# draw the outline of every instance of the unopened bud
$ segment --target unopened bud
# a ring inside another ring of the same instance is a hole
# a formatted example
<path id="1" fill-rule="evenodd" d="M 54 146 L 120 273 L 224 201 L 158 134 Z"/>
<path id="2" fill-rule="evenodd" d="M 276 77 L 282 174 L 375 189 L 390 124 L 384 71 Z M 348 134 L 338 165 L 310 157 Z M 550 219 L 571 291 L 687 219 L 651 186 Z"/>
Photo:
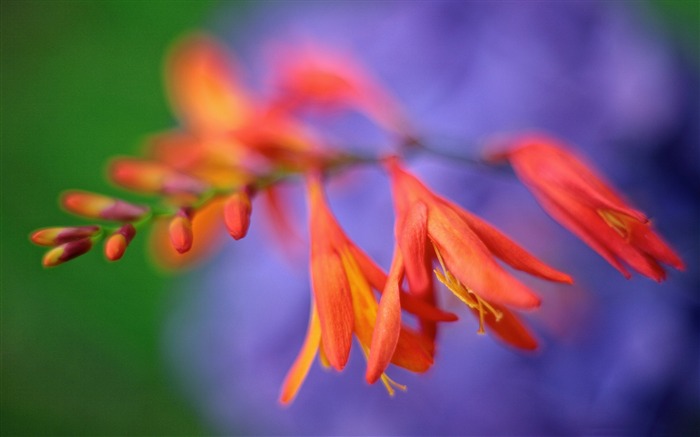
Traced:
<path id="1" fill-rule="evenodd" d="M 72 241 L 93 236 L 100 231 L 100 227 L 95 225 L 90 226 L 68 227 L 55 227 L 40 229 L 31 234 L 30 238 L 33 243 L 43 246 L 55 246 Z"/>
<path id="2" fill-rule="evenodd" d="M 173 247 L 178 253 L 182 254 L 187 252 L 191 249 L 193 241 L 192 224 L 191 218 L 192 216 L 192 211 L 188 208 L 181 208 L 176 215 L 171 221 L 169 227 L 169 234 L 171 243 Z"/>
<path id="3" fill-rule="evenodd" d="M 43 263 L 44 267 L 53 267 L 73 259 L 88 252 L 92 247 L 92 242 L 90 238 L 85 238 L 65 243 L 50 250 L 46 253 L 43 259 Z"/>
<path id="4" fill-rule="evenodd" d="M 123 187 L 134 191 L 155 194 L 177 194 L 182 193 L 199 195 L 208 189 L 208 185 L 203 181 L 176 171 L 158 162 L 128 158 L 121 158 L 111 161 L 109 175 L 112 181 Z"/>
<path id="5" fill-rule="evenodd" d="M 138 220 L 148 212 L 148 208 L 143 206 L 139 206 L 117 199 L 108 196 L 82 191 L 69 191 L 64 193 L 61 199 L 62 206 L 68 211 L 72 213 L 83 217 L 97 219 L 126 222 Z"/>
<path id="6" fill-rule="evenodd" d="M 106 240 L 104 248 L 106 258 L 111 261 L 116 261 L 122 258 L 128 245 L 135 235 L 136 231 L 133 225 L 129 224 L 126 224 L 121 227 Z"/>
<path id="7" fill-rule="evenodd" d="M 250 196 L 247 190 L 242 190 L 231 195 L 226 201 L 224 208 L 224 214 L 225 224 L 231 236 L 236 240 L 243 238 L 247 234 L 250 223 L 250 217 L 252 210 L 252 206 Z"/>

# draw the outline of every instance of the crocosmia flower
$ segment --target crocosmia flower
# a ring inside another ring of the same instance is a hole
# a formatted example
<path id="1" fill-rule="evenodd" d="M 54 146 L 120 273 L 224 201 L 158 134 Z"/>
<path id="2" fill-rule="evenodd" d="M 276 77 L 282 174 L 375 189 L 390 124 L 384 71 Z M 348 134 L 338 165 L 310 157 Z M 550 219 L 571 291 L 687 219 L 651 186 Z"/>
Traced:
<path id="1" fill-rule="evenodd" d="M 402 168 L 397 159 L 391 158 L 385 161 L 390 176 L 397 215 L 395 228 L 396 238 L 399 249 L 395 256 L 400 255 L 403 260 L 405 273 L 411 290 L 423 290 L 431 280 L 432 274 L 470 308 L 475 311 L 480 321 L 480 332 L 484 332 L 484 323 L 492 328 L 497 336 L 517 347 L 532 349 L 536 344 L 514 315 L 506 308 L 531 309 L 539 306 L 541 300 L 532 290 L 517 280 L 495 261 L 497 257 L 514 268 L 551 281 L 571 283 L 572 279 L 567 275 L 545 264 L 523 249 L 489 224 L 445 199 L 434 194 L 415 177 Z M 441 269 L 431 270 L 431 263 L 426 263 L 426 258 L 439 261 Z"/>
<path id="2" fill-rule="evenodd" d="M 325 110 L 347 108 L 359 111 L 386 129 L 399 133 L 408 133 L 408 122 L 394 99 L 362 66 L 357 64 L 351 56 L 342 55 L 335 51 L 315 46 L 307 45 L 303 47 L 286 48 L 277 52 L 277 62 L 275 83 L 280 93 L 273 105 L 273 109 L 287 111 L 307 107 Z"/>
<path id="3" fill-rule="evenodd" d="M 556 220 L 590 246 L 627 278 L 631 277 L 623 261 L 641 274 L 657 281 L 662 281 L 666 275 L 660 263 L 668 264 L 682 271 L 685 267 L 683 261 L 653 229 L 650 219 L 643 213 L 635 209 L 591 168 L 557 140 L 543 135 L 529 135 L 515 140 L 509 149 L 489 156 L 494 160 L 507 158 L 520 179 L 530 189 L 544 209 Z"/>
<path id="4" fill-rule="evenodd" d="M 183 124 L 192 131 L 204 134 L 218 134 L 237 128 L 249 115 L 251 109 L 248 97 L 239 83 L 239 77 L 233 56 L 212 37 L 202 34 L 194 34 L 186 37 L 173 47 L 166 66 L 166 77 L 171 105 Z"/>
<path id="5" fill-rule="evenodd" d="M 308 193 L 310 213 L 310 234 L 311 254 L 310 269 L 313 300 L 307 339 L 283 386 L 280 401 L 286 403 L 293 399 L 319 349 L 323 360 L 336 370 L 343 370 L 348 360 L 353 336 L 357 337 L 364 353 L 368 356 L 377 317 L 378 303 L 372 290 L 383 290 L 386 283 L 386 275 L 374 262 L 345 235 L 329 209 L 324 196 L 320 177 L 310 176 L 308 182 Z M 392 347 L 391 363 L 415 372 L 425 372 L 433 363 L 433 349 L 432 340 L 405 326 L 398 326 L 399 334 Z M 405 307 L 411 309 L 419 317 L 442 321 L 455 321 L 455 316 L 422 303 L 404 292 L 400 294 L 407 301 Z M 380 369 L 379 376 L 390 394 L 405 387 L 394 382 Z"/>

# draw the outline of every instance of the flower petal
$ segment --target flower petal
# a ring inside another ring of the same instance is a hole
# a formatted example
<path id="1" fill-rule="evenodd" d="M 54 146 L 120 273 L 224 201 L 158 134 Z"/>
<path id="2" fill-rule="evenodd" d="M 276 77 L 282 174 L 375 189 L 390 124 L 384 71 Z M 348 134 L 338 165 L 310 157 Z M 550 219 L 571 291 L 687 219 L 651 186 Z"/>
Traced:
<path id="1" fill-rule="evenodd" d="M 539 277 L 553 281 L 571 284 L 574 280 L 568 275 L 558 271 L 544 263 L 518 245 L 485 221 L 453 204 L 446 203 L 456 211 L 493 254 L 514 268 Z"/>
<path id="2" fill-rule="evenodd" d="M 484 315 L 484 320 L 486 324 L 490 329 L 487 331 L 492 333 L 506 343 L 517 348 L 527 350 L 533 350 L 537 348 L 537 341 L 523 323 L 510 311 L 502 306 L 494 305 L 492 306 L 503 315 L 498 321 L 493 314 L 489 313 Z M 472 312 L 479 318 L 479 311 L 472 308 Z"/>
<path id="3" fill-rule="evenodd" d="M 199 132 L 227 132 L 240 126 L 250 114 L 250 105 L 237 80 L 233 59 L 217 41 L 207 35 L 190 35 L 174 47 L 169 57 L 166 68 L 166 76 L 171 104 L 177 114 L 190 129 Z"/>
<path id="4" fill-rule="evenodd" d="M 417 373 L 422 373 L 428 370 L 434 362 L 433 357 L 434 345 L 431 339 L 404 326 L 401 329 L 395 351 L 391 361 L 392 364 Z"/>
<path id="5" fill-rule="evenodd" d="M 377 381 L 381 376 L 391 360 L 397 345 L 401 328 L 400 286 L 404 276 L 404 266 L 400 248 L 394 247 L 394 259 L 380 300 L 370 348 L 366 376 L 367 382 L 371 384 Z"/>
<path id="6" fill-rule="evenodd" d="M 406 311 L 419 317 L 421 321 L 438 322 L 450 322 L 458 320 L 458 317 L 453 313 L 442 310 L 433 305 L 430 301 L 401 290 L 400 293 L 400 300 L 401 308 Z M 380 292 L 384 290 L 386 282 L 386 275 L 380 267 L 360 249 L 353 244 L 349 249 L 356 261 L 362 273 L 372 288 Z"/>
<path id="7" fill-rule="evenodd" d="M 462 284 L 484 299 L 490 302 L 521 308 L 534 308 L 540 305 L 540 300 L 535 293 L 514 278 L 499 265 L 493 258 L 490 252 L 484 244 L 461 218 L 457 213 L 450 209 L 444 208 L 432 214 L 428 224 L 428 232 L 443 257 L 448 268 Z"/>
<path id="8" fill-rule="evenodd" d="M 294 399 L 305 379 L 316 355 L 318 351 L 321 338 L 321 327 L 315 304 L 312 301 L 310 317 L 305 340 L 301 349 L 295 361 L 287 374 L 283 383 L 279 399 L 280 404 L 290 404 Z"/>
<path id="9" fill-rule="evenodd" d="M 342 370 L 347 362 L 351 346 L 353 327 L 353 306 L 350 288 L 344 267 L 340 257 L 337 253 L 329 251 L 314 251 L 312 246 L 311 264 L 311 277 L 312 287 L 318 310 L 322 333 L 323 348 L 330 363 L 337 370 Z"/>
<path id="10" fill-rule="evenodd" d="M 425 262 L 426 247 L 428 232 L 427 228 L 428 218 L 428 212 L 426 204 L 420 201 L 412 203 L 408 211 L 400 211 L 397 218 L 396 231 L 396 239 L 403 256 L 405 264 L 406 276 L 412 292 L 419 295 L 423 294 L 426 289 L 430 287 L 431 279 L 429 275 L 430 270 L 426 269 Z"/>

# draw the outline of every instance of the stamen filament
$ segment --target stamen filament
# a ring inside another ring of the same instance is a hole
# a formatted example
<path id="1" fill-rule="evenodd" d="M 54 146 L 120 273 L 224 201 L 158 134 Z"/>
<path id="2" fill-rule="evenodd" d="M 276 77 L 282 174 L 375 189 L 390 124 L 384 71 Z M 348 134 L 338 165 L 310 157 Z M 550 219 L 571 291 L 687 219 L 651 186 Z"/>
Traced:
<path id="1" fill-rule="evenodd" d="M 395 394 L 395 389 L 405 392 L 407 391 L 407 386 L 398 383 L 386 375 L 386 373 L 382 373 L 381 380 L 389 395 L 392 398 Z"/>
<path id="2" fill-rule="evenodd" d="M 402 384 L 398 383 L 392 379 L 384 372 L 383 372 L 380 378 L 382 382 L 390 397 L 394 397 L 397 389 L 403 392 L 407 392 L 407 386 Z M 368 359 L 369 353 L 368 348 L 363 345 L 361 348 L 364 354 L 366 359 Z"/>
<path id="3" fill-rule="evenodd" d="M 447 268 L 435 242 L 432 242 L 435 253 L 442 269 L 442 273 L 436 268 L 434 272 L 438 280 L 448 288 L 456 296 L 471 309 L 478 311 L 479 315 L 479 327 L 477 333 L 481 334 L 485 334 L 485 315 L 490 312 L 498 323 L 502 318 L 504 314 L 495 308 L 488 302 L 480 297 L 470 289 L 462 284 Z"/>

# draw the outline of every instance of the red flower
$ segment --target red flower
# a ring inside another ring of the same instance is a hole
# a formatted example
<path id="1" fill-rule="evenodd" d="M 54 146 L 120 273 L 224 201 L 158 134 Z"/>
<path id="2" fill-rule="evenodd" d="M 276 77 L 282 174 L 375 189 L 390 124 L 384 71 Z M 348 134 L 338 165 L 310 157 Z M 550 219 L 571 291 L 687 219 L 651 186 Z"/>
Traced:
<path id="1" fill-rule="evenodd" d="M 286 404 L 293 399 L 302 383 L 319 348 L 323 360 L 337 370 L 342 370 L 346 364 L 349 356 L 353 334 L 357 338 L 365 354 L 369 353 L 376 321 L 378 304 L 372 289 L 380 291 L 385 288 L 386 276 L 378 266 L 345 235 L 328 208 L 319 178 L 313 176 L 308 179 L 308 193 L 310 213 L 310 237 L 311 251 L 310 270 L 313 295 L 309 327 L 303 348 L 283 384 L 280 401 Z M 393 364 L 415 372 L 425 372 L 432 364 L 433 341 L 410 329 L 399 324 L 389 359 Z M 454 315 L 443 312 L 397 290 L 392 297 L 399 299 L 406 310 L 414 313 L 419 317 L 436 321 L 452 321 L 456 319 Z M 377 372 L 389 393 L 393 394 L 395 388 L 404 389 L 384 374 L 384 367 Z"/>
<path id="2" fill-rule="evenodd" d="M 280 94 L 271 106 L 278 111 L 288 112 L 307 107 L 319 109 L 352 109 L 362 112 L 376 123 L 392 132 L 400 134 L 409 134 L 411 130 L 408 122 L 399 105 L 389 93 L 351 56 L 341 54 L 337 51 L 315 46 L 306 45 L 301 47 L 286 47 L 276 52 L 274 70 L 276 72 L 275 83 Z"/>
<path id="3" fill-rule="evenodd" d="M 556 220 L 596 251 L 627 278 L 632 277 L 621 261 L 623 261 L 640 273 L 657 281 L 665 279 L 666 274 L 659 262 L 670 265 L 682 271 L 685 267 L 683 261 L 653 230 L 650 220 L 641 212 L 629 206 L 625 200 L 590 167 L 585 164 L 557 140 L 539 134 L 519 138 L 507 151 L 490 156 L 493 160 L 508 159 L 520 179 L 533 193 L 544 209 Z"/>
<path id="4" fill-rule="evenodd" d="M 397 215 L 395 231 L 398 247 L 394 261 L 399 271 L 404 271 L 411 290 L 425 290 L 432 281 L 430 277 L 432 272 L 443 283 L 479 317 L 481 333 L 485 323 L 502 339 L 514 346 L 529 349 L 536 347 L 536 343 L 525 328 L 507 308 L 529 309 L 539 306 L 540 300 L 531 290 L 512 276 L 496 262 L 495 256 L 514 268 L 548 280 L 571 283 L 571 278 L 543 263 L 513 242 L 489 224 L 428 190 L 418 179 L 401 168 L 396 158 L 385 161 L 390 176 Z M 439 261 L 442 270 L 431 271 L 433 260 Z M 398 273 L 391 277 L 400 280 L 402 275 Z M 398 313 L 394 304 L 394 309 L 388 312 Z"/>

